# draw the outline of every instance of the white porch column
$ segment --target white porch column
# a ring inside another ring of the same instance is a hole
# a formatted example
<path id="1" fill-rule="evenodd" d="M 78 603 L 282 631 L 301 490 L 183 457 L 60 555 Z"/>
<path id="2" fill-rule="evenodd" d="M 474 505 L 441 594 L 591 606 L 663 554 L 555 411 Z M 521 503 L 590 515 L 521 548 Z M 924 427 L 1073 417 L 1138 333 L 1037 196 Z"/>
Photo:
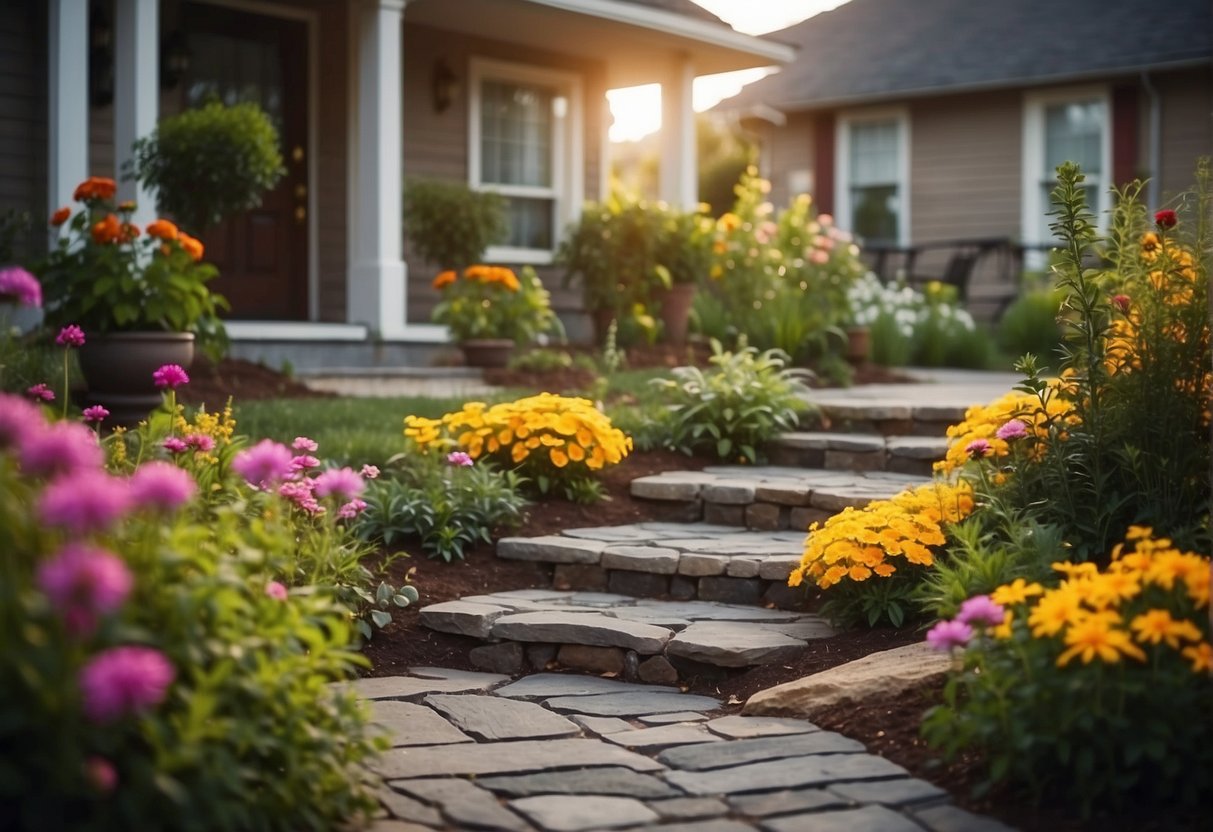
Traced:
<path id="1" fill-rule="evenodd" d="M 132 157 L 132 142 L 154 131 L 158 118 L 159 78 L 159 0 L 117 0 L 115 9 L 114 44 L 115 64 L 114 127 L 115 174 L 118 181 L 118 200 L 136 200 L 138 207 L 133 219 L 140 225 L 156 218 L 155 195 L 133 182 L 122 180 L 124 164 Z"/>
<path id="2" fill-rule="evenodd" d="M 384 338 L 403 337 L 406 319 L 407 270 L 402 258 L 402 12 L 408 0 L 367 0 L 359 9 L 357 48 L 358 64 L 354 191 L 351 197 L 352 210 L 350 267 L 347 291 L 347 315 L 349 322 L 365 324 Z"/>
<path id="3" fill-rule="evenodd" d="M 52 212 L 71 203 L 74 188 L 88 176 L 88 0 L 50 0 L 48 8 L 49 23 L 48 108 L 48 174 L 47 211 Z"/>
<path id="4" fill-rule="evenodd" d="M 689 58 L 682 57 L 675 61 L 661 86 L 662 110 L 660 173 L 659 198 L 673 206 L 691 210 L 698 202 L 697 155 L 695 116 L 692 104 L 694 70 Z"/>

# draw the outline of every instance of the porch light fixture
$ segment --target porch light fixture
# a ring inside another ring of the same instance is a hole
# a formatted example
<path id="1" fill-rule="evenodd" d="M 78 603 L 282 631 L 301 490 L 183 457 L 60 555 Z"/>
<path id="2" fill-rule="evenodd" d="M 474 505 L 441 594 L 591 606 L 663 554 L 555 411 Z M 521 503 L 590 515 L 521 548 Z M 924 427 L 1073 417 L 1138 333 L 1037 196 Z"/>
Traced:
<path id="1" fill-rule="evenodd" d="M 459 79 L 446 63 L 445 59 L 440 58 L 436 62 L 433 69 L 432 83 L 433 105 L 436 112 L 441 113 L 446 111 L 458 96 L 461 88 Z"/>
<path id="2" fill-rule="evenodd" d="M 160 65 L 160 77 L 162 89 L 174 89 L 182 80 L 189 70 L 192 56 L 182 32 L 178 30 L 168 35 L 161 44 Z"/>

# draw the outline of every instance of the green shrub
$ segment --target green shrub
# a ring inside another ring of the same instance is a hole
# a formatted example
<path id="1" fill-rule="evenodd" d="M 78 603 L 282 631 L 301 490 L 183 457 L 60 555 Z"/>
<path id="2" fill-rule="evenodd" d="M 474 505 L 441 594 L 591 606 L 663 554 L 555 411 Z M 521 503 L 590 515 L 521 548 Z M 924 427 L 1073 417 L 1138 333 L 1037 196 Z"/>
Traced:
<path id="1" fill-rule="evenodd" d="M 279 148 L 279 137 L 271 121 L 256 104 L 249 102 L 228 106 L 214 102 L 162 119 L 150 135 L 135 141 L 132 173 L 144 186 L 157 192 L 160 209 L 191 229 L 200 229 L 217 224 L 227 216 L 259 206 L 263 194 L 273 188 L 286 172 Z"/>
<path id="2" fill-rule="evenodd" d="M 997 338 L 1000 348 L 1010 356 L 1017 357 L 1030 353 L 1038 357 L 1044 366 L 1054 366 L 1058 358 L 1058 352 L 1063 342 L 1063 334 L 1058 318 L 1064 294 L 1054 288 L 1028 288 L 1009 306 L 997 325 Z"/>
<path id="3" fill-rule="evenodd" d="M 787 355 L 776 350 L 759 351 L 753 347 L 744 347 L 736 352 L 725 352 L 719 341 L 712 341 L 711 369 L 690 366 L 673 369 L 673 379 L 654 379 L 651 383 L 665 394 L 669 412 L 667 446 L 689 454 L 705 451 L 723 460 L 757 463 L 762 455 L 762 445 L 780 433 L 796 429 L 802 413 L 808 410 L 806 378 L 808 371 L 789 367 Z"/>
<path id="4" fill-rule="evenodd" d="M 504 240 L 507 231 L 504 197 L 492 192 L 474 191 L 464 183 L 438 180 L 411 179 L 405 183 L 403 211 L 405 233 L 411 246 L 421 257 L 441 270 L 459 270 L 480 262 L 487 248 Z"/>
<path id="5" fill-rule="evenodd" d="M 407 462 L 389 476 L 374 483 L 369 490 L 366 501 L 368 505 L 357 526 L 357 531 L 364 539 L 381 541 L 389 546 L 404 538 L 419 538 L 422 549 L 431 557 L 440 557 L 445 561 L 463 558 L 466 547 L 477 542 L 491 543 L 494 529 L 518 527 L 527 502 L 520 492 L 522 482 L 515 473 L 497 471 L 491 464 L 465 465 L 440 460 L 433 456 L 418 455 L 407 458 Z"/>

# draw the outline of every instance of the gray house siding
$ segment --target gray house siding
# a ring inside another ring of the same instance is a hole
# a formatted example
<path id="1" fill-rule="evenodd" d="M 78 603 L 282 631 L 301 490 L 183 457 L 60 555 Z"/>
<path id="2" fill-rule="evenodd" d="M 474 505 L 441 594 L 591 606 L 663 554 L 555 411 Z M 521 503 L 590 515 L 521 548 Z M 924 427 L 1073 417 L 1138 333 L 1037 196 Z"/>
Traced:
<path id="1" fill-rule="evenodd" d="M 46 10 L 41 0 L 20 0 L 0 5 L 0 149 L 0 213 L 30 211 L 35 229 L 40 228 L 53 208 L 47 207 L 46 180 L 46 135 L 47 113 L 46 75 L 47 57 L 45 39 L 39 35 L 47 29 Z M 34 251 L 26 250 L 23 240 L 16 256 L 28 256 L 40 249 L 37 239 L 28 241 Z"/>
<path id="2" fill-rule="evenodd" d="M 784 126 L 768 132 L 769 140 L 766 144 L 762 161 L 764 172 L 772 172 L 770 201 L 780 210 L 804 188 L 797 186 L 804 184 L 807 175 L 814 198 L 821 198 L 813 175 L 814 163 L 814 128 L 815 120 L 810 113 L 801 112 L 790 114 Z"/>
<path id="3" fill-rule="evenodd" d="M 1213 155 L 1213 66 L 1188 71 L 1159 74 L 1154 81 L 1160 95 L 1162 106 L 1161 115 L 1162 151 L 1159 178 L 1163 200 L 1192 186 L 1196 160 L 1201 156 Z"/>

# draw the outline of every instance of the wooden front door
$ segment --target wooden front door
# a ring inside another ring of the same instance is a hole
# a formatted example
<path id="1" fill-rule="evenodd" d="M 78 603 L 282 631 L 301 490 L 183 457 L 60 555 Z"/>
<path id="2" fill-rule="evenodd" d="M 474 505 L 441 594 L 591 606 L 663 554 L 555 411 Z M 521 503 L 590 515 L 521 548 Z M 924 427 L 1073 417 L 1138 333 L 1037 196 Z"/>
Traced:
<path id="1" fill-rule="evenodd" d="M 249 13 L 202 3 L 186 4 L 183 29 L 188 33 L 190 64 L 185 80 L 186 107 L 198 107 L 216 99 L 228 105 L 252 100 L 266 112 L 279 133 L 281 151 L 287 173 L 273 190 L 264 195 L 261 206 L 231 218 L 199 234 L 206 247 L 206 259 L 218 268 L 220 275 L 210 286 L 228 298 L 232 308 L 227 317 L 234 319 L 304 320 L 308 313 L 308 179 L 307 112 L 308 96 L 307 25 L 300 21 Z M 206 188 L 206 171 L 199 171 L 198 187 Z"/>

